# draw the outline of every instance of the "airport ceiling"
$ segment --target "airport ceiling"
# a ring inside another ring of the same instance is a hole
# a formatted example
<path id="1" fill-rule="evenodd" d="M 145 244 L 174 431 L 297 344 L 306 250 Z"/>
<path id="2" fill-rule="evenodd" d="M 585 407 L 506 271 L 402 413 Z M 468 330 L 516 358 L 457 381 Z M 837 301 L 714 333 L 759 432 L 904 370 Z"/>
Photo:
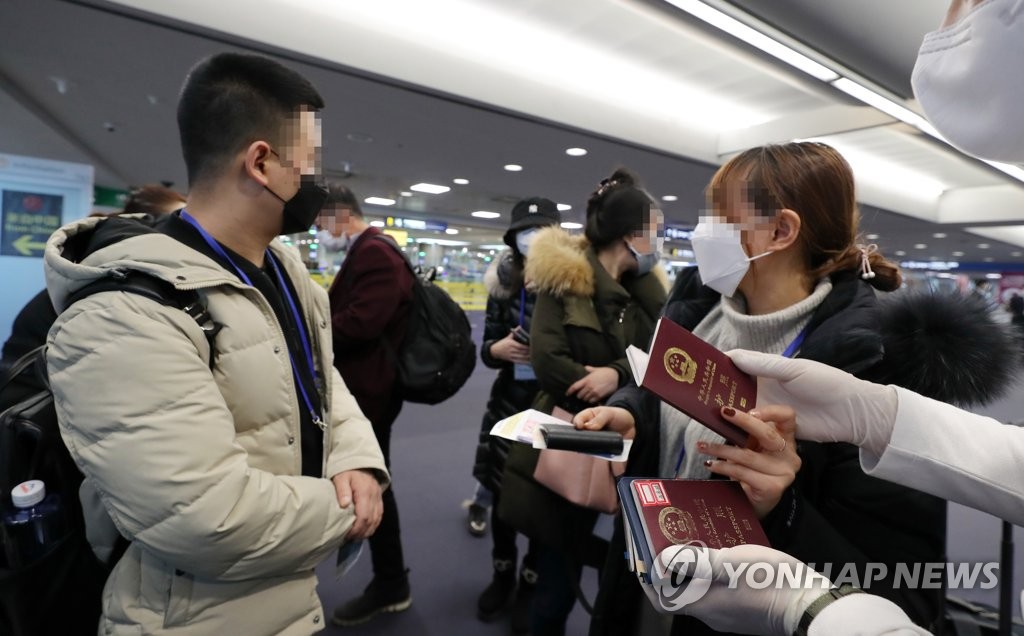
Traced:
<path id="1" fill-rule="evenodd" d="M 514 201 L 539 194 L 570 206 L 564 220 L 580 222 L 587 193 L 618 165 L 635 170 L 655 196 L 676 196 L 662 204 L 669 224 L 692 228 L 704 203 L 703 189 L 717 165 L 744 146 L 813 137 L 834 143 L 854 164 L 862 205 L 863 229 L 889 255 L 904 260 L 1019 262 L 1024 250 L 1024 189 L 1020 182 L 900 122 L 708 25 L 662 0 L 459 0 L 415 1 L 237 0 L 160 2 L 156 0 L 0 0 L 0 152 L 93 164 L 98 184 L 117 188 L 162 180 L 186 188 L 174 117 L 177 92 L 188 69 L 205 55 L 234 48 L 274 55 L 312 80 L 328 102 L 323 114 L 325 168 L 360 195 L 395 199 L 394 207 L 366 206 L 370 214 L 439 221 L 465 229 L 457 238 L 477 243 L 497 243 Z M 803 51 L 822 52 L 841 63 L 839 75 L 856 78 L 914 109 L 909 80 L 920 38 L 939 23 L 946 7 L 938 0 L 823 2 L 819 0 L 705 1 Z M 451 187 L 446 194 L 401 196 L 420 181 Z M 469 216 L 480 210 L 502 214 L 491 221 Z M 567 148 L 586 148 L 585 156 L 567 156 Z M 522 165 L 520 172 L 505 171 L 505 164 Z"/>

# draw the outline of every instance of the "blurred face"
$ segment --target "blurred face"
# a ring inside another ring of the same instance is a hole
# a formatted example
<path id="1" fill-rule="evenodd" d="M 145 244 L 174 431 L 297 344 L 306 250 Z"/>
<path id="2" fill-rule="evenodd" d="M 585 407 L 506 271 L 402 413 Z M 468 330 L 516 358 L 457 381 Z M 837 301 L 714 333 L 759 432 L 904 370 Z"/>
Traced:
<path id="1" fill-rule="evenodd" d="M 628 237 L 629 244 L 640 254 L 647 254 L 656 252 L 660 253 L 664 238 L 665 231 L 664 226 L 664 217 L 662 212 L 659 208 L 652 207 L 649 212 L 641 230 Z"/>
<path id="2" fill-rule="evenodd" d="M 281 137 L 284 141 L 271 151 L 275 154 L 282 171 L 280 189 L 274 189 L 284 200 L 290 198 L 285 194 L 297 192 L 301 176 L 316 176 L 320 175 L 321 133 L 321 124 L 317 113 L 303 109 L 294 114 L 285 125 Z"/>
<path id="3" fill-rule="evenodd" d="M 352 214 L 350 208 L 335 205 L 330 205 L 325 207 L 319 219 L 318 224 L 321 229 L 327 230 L 330 234 L 336 238 L 350 231 Z"/>
<path id="4" fill-rule="evenodd" d="M 766 202 L 769 198 L 767 192 L 758 192 L 744 180 L 736 179 L 728 182 L 711 193 L 710 208 L 700 220 L 732 224 L 740 233 L 740 238 L 748 256 L 763 253 L 774 236 L 776 223 L 774 216 L 764 213 L 755 202 Z"/>

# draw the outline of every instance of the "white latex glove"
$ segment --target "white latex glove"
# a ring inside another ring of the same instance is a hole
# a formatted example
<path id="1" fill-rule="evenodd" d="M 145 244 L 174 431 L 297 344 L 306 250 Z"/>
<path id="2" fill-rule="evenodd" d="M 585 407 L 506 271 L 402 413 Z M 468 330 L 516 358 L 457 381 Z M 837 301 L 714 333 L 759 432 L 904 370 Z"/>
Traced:
<path id="1" fill-rule="evenodd" d="M 898 407 L 898 398 L 895 388 L 864 381 L 838 369 L 809 360 L 785 358 L 781 356 L 744 350 L 734 350 L 727 353 L 741 370 L 758 377 L 758 405 L 783 404 L 792 407 L 797 413 L 796 438 L 820 442 L 849 442 L 880 456 L 891 438 Z"/>
<path id="2" fill-rule="evenodd" d="M 701 546 L 674 546 L 663 551 L 655 560 L 652 584 L 641 585 L 654 607 L 658 612 L 693 616 L 719 632 L 789 636 L 794 633 L 805 610 L 833 586 L 830 581 L 790 555 L 764 546 L 741 545 L 722 549 L 712 549 Z M 765 565 L 771 570 L 771 584 L 765 585 L 767 575 Z"/>

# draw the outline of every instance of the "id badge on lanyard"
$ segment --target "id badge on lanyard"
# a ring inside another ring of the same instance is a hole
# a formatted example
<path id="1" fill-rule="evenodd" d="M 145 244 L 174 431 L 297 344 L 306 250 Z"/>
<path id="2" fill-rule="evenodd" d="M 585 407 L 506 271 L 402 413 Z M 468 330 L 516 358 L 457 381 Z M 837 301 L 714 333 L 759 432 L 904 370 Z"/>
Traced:
<path id="1" fill-rule="evenodd" d="M 515 363 L 513 369 L 515 381 L 531 381 L 536 380 L 536 375 L 531 364 L 527 363 Z M 525 288 L 521 288 L 520 293 L 520 305 L 519 328 L 523 327 L 525 316 Z"/>

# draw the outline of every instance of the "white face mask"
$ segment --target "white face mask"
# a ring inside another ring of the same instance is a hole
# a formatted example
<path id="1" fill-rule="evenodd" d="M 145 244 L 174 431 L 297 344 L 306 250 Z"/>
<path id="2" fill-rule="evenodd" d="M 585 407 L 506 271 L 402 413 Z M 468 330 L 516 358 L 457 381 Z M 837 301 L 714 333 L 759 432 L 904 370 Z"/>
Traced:
<path id="1" fill-rule="evenodd" d="M 1024 162 L 1024 82 L 1020 80 L 1019 65 L 1024 63 L 1024 0 L 988 0 L 972 10 L 956 24 L 926 35 L 918 55 L 912 78 L 914 92 L 930 122 L 951 143 L 969 154 L 997 161 Z"/>
<path id="2" fill-rule="evenodd" d="M 772 253 L 768 251 L 754 257 L 748 257 L 742 245 L 740 229 L 733 224 L 716 221 L 701 221 L 694 230 L 691 241 L 701 280 L 705 285 L 727 297 L 732 297 L 741 281 L 746 274 L 752 261 Z"/>
<path id="3" fill-rule="evenodd" d="M 519 251 L 524 257 L 528 255 L 529 249 L 540 228 L 534 228 L 526 229 L 516 234 L 516 245 Z"/>

